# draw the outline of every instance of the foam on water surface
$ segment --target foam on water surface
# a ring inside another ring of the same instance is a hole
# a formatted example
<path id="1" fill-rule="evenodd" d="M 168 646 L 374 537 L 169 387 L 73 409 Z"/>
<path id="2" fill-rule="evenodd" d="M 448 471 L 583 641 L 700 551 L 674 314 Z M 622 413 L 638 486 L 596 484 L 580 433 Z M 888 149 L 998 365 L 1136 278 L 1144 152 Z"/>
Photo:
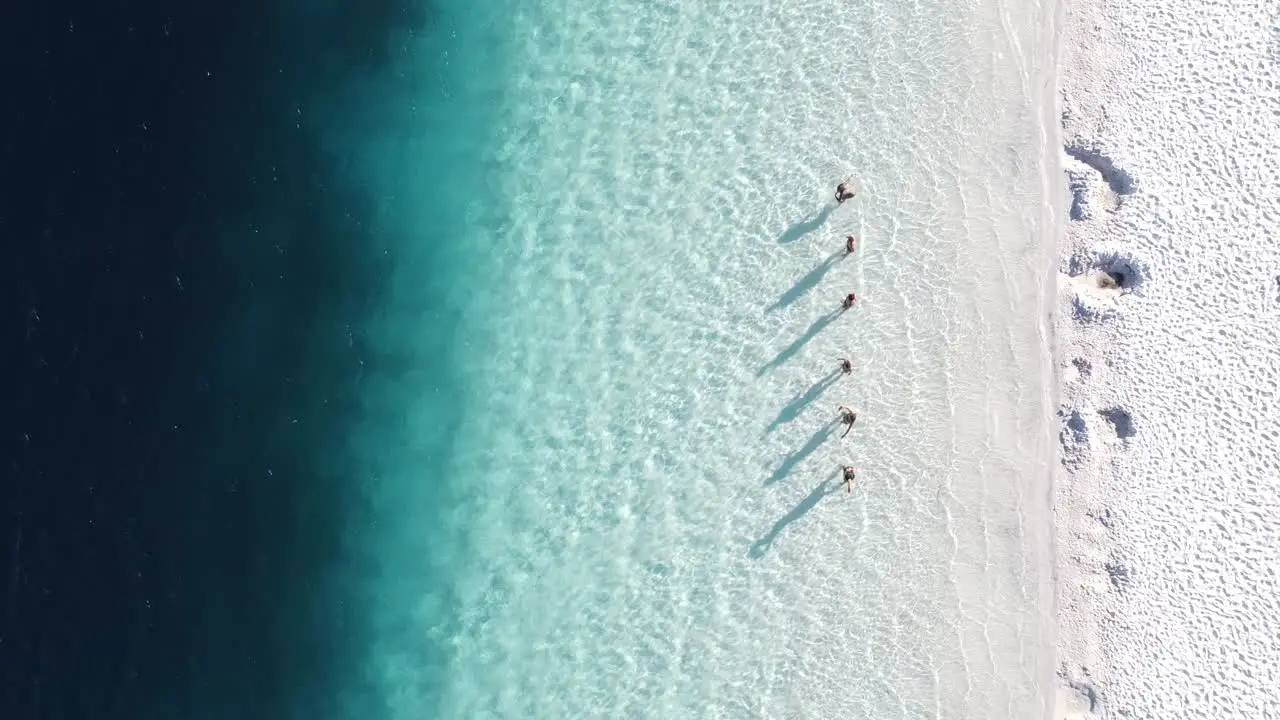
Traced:
<path id="1" fill-rule="evenodd" d="M 442 290 L 458 317 L 456 336 L 421 340 L 465 369 L 454 387 L 415 385 L 410 373 L 378 386 L 383 405 L 421 403 L 398 417 L 394 438 L 373 425 L 357 443 L 380 467 L 370 489 L 385 535 L 362 539 L 383 569 L 371 585 L 383 632 L 369 664 L 393 717 L 975 717 L 1029 717 L 1044 713 L 1050 603 L 1046 491 L 1050 455 L 1042 277 L 1051 257 L 1042 94 L 1049 60 L 1034 49 L 1048 19 L 1037 5 L 1017 18 L 999 6 L 880 3 L 864 6 L 810 2 L 555 2 L 443 6 L 432 36 L 454 54 L 437 58 L 450 100 L 423 96 L 414 107 L 440 127 L 492 130 L 455 147 L 436 136 L 396 140 L 391 178 L 416 164 L 449 169 L 447 178 L 422 171 L 396 191 L 422 193 L 422 227 L 457 235 L 456 283 Z M 382 335 L 405 343 L 417 324 L 412 248 L 407 248 Z M 859 425 L 844 441 L 834 423 L 838 403 L 859 409 Z M 857 183 L 859 197 L 837 208 L 830 193 L 846 177 Z M 442 464 L 443 488 L 422 485 L 427 463 Z M 838 481 L 842 463 L 860 469 L 852 495 Z M 441 394 L 454 398 L 457 418 L 440 422 Z M 843 257 L 843 236 L 860 236 L 858 253 Z M 839 356 L 853 359 L 852 377 L 835 372 Z M 841 314 L 839 299 L 852 290 L 859 304 Z M 428 659 L 415 645 L 445 649 Z M 421 450 L 390 453 L 388 442 Z"/>

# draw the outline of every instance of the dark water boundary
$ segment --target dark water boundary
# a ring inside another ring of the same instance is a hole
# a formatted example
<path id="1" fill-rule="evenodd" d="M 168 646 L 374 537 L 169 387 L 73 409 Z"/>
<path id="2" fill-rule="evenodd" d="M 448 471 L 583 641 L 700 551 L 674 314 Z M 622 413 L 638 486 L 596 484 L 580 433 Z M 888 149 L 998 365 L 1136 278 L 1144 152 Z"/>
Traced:
<path id="1" fill-rule="evenodd" d="M 387 70 L 389 34 L 430 22 L 423 4 L 400 0 L 336 0 L 302 20 L 280 0 L 270 3 L 22 2 L 0 8 L 0 55 L 6 75 L 0 142 L 0 553 L 0 716 L 12 720 L 35 718 L 312 718 L 333 716 L 334 688 L 351 688 L 364 632 L 359 596 L 335 580 L 346 561 L 341 533 L 363 523 L 362 508 L 338 449 L 358 404 L 362 377 L 379 362 L 361 342 L 360 328 L 389 270 L 368 230 L 376 202 L 346 172 L 341 159 L 324 156 L 305 109 L 329 82 Z"/>

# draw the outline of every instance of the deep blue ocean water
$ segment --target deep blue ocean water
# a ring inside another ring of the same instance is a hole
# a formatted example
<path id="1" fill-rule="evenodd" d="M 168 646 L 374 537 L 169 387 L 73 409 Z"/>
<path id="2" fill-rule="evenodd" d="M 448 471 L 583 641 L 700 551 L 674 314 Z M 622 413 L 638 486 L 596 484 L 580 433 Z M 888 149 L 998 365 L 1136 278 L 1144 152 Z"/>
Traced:
<path id="1" fill-rule="evenodd" d="M 431 16 L 427 4 L 373 0 L 304 7 L 280 3 L 9 3 L 0 12 L 6 98 L 0 116 L 0 297 L 3 301 L 0 515 L 4 597 L 0 626 L 0 716 L 7 718 L 296 718 L 332 715 L 335 686 L 358 687 L 359 667 L 350 659 L 368 634 L 360 593 L 340 580 L 352 565 L 343 539 L 371 522 L 342 449 L 349 426 L 361 412 L 362 383 L 373 373 L 392 372 L 410 359 L 370 349 L 361 330 L 378 307 L 390 269 L 385 231 L 375 229 L 380 201 L 323 138 L 345 120 L 321 117 L 337 86 L 376 81 L 390 73 L 393 36 L 426 28 Z M 449 364 L 414 367 L 449 385 Z"/>

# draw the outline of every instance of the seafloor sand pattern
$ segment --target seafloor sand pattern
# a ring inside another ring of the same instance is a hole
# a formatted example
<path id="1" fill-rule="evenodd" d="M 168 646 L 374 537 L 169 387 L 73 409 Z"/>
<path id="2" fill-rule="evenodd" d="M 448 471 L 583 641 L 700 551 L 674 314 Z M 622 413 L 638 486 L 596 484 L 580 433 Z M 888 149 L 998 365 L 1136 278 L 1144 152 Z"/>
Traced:
<path id="1" fill-rule="evenodd" d="M 370 660 L 397 717 L 941 718 L 1037 717 L 1052 686 L 1048 484 L 1053 452 L 1047 343 L 1057 150 L 1046 143 L 1054 123 L 1047 20 L 1038 4 L 1013 13 L 994 5 L 880 2 L 867 5 L 816 1 L 470 3 L 466 28 L 516 24 L 519 39 L 495 44 L 502 63 L 478 50 L 451 58 L 452 67 L 478 69 L 450 86 L 456 100 L 504 98 L 492 118 L 501 138 L 485 148 L 491 205 L 465 184 L 456 190 L 483 291 L 455 299 L 469 330 L 456 351 L 475 359 L 456 447 L 459 547 L 430 546 L 411 509 L 426 501 L 413 458 L 380 470 L 384 536 L 370 539 L 386 563 L 377 592 L 384 632 Z M 448 664 L 423 667 L 420 638 L 448 639 Z M 833 423 L 840 402 L 860 409 L 858 428 L 842 442 Z M 448 588 L 421 579 L 428 554 L 455 579 Z M 851 176 L 860 190 L 857 199 L 835 209 L 832 187 Z M 389 318 L 382 336 L 394 343 L 415 323 L 410 315 Z M 441 432 L 424 417 L 405 420 L 404 438 Z M 842 463 L 860 468 L 852 495 L 836 479 Z M 490 90 L 480 69 L 497 64 L 511 77 Z M 858 254 L 842 258 L 847 233 L 862 237 Z M 840 314 L 839 301 L 850 290 L 860 295 L 856 309 Z M 853 377 L 834 374 L 840 356 L 853 358 Z M 388 399 L 423 389 L 387 382 Z M 370 448 L 387 446 L 381 427 L 368 431 Z M 398 151 L 412 177 L 415 149 Z"/>
<path id="2" fill-rule="evenodd" d="M 1062 456 L 1067 475 L 1056 493 L 1060 589 L 1059 671 L 1065 686 L 1059 717 L 1190 718 L 1280 718 L 1280 245 L 1280 5 L 1267 0 L 1197 3 L 1080 0 L 1069 4 L 1063 91 L 1066 166 L 1071 186 L 1072 217 L 1062 249 L 1058 329 L 1062 386 Z"/>

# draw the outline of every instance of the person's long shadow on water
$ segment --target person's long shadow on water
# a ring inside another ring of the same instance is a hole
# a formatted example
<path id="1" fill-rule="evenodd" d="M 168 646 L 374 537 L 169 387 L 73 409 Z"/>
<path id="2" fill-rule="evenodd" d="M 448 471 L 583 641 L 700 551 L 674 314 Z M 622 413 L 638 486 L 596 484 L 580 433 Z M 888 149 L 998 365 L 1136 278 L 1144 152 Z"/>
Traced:
<path id="1" fill-rule="evenodd" d="M 822 426 L 802 447 L 789 454 L 769 478 L 763 483 L 766 487 L 778 482 L 790 474 L 793 469 L 825 442 L 832 433 L 834 425 L 830 422 Z"/>
<path id="2" fill-rule="evenodd" d="M 806 497 L 773 525 L 769 532 L 754 543 L 749 550 L 749 554 L 752 558 L 759 559 L 769 550 L 779 534 L 791 524 L 801 518 L 820 502 L 826 495 L 839 491 L 839 486 L 831 487 L 831 479 L 829 475 Z"/>
<path id="3" fill-rule="evenodd" d="M 766 430 L 766 434 L 770 433 L 779 427 L 796 419 L 801 411 L 820 396 L 840 378 L 842 371 L 837 368 L 797 396 L 780 411 L 778 415 Z"/>
<path id="4" fill-rule="evenodd" d="M 828 271 L 841 259 L 848 255 L 844 251 L 831 254 L 820 264 L 795 283 L 793 287 L 785 293 L 772 305 L 765 310 L 766 314 L 786 307 L 793 303 L 818 284 Z"/>
<path id="5" fill-rule="evenodd" d="M 797 223 L 788 228 L 778 239 L 778 244 L 788 244 L 800 239 L 823 225 L 835 209 L 833 205 L 825 205 L 817 215 Z"/>
<path id="6" fill-rule="evenodd" d="M 757 373 L 757 378 L 780 366 L 796 354 L 806 344 L 843 313 L 843 309 L 837 308 L 830 313 L 821 317 L 812 324 L 804 334 L 784 349 L 772 360 L 760 368 Z"/>

